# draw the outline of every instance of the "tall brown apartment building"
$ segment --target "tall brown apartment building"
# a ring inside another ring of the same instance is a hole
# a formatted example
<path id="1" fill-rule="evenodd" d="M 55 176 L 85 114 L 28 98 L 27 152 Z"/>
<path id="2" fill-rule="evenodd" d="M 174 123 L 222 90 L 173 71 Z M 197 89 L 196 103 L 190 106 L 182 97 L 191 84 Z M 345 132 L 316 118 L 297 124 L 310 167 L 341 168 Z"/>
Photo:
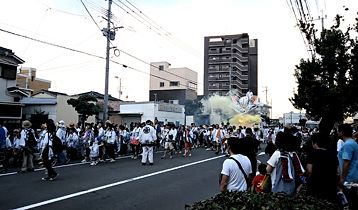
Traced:
<path id="1" fill-rule="evenodd" d="M 241 97 L 244 95 L 250 90 L 255 95 L 257 95 L 257 67 L 258 69 L 257 60 L 257 49 L 258 39 L 250 39 L 248 34 L 244 33 L 242 34 L 215 36 L 204 37 L 204 95 L 207 96 L 215 94 L 226 95 L 231 90 L 236 89 Z"/>

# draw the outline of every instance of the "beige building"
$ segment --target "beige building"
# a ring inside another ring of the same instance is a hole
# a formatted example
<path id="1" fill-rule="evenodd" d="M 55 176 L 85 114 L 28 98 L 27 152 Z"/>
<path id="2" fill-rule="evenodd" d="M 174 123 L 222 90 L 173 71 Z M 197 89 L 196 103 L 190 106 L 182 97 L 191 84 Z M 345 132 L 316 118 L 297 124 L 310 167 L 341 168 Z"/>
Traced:
<path id="1" fill-rule="evenodd" d="M 185 67 L 179 68 L 170 68 L 171 64 L 165 61 L 161 62 L 152 62 L 150 66 L 150 84 L 149 97 L 150 101 L 162 101 L 168 103 L 180 104 L 184 105 L 186 100 L 195 100 L 197 97 L 197 92 L 198 76 L 197 72 Z"/>
<path id="2" fill-rule="evenodd" d="M 20 102 L 25 105 L 23 112 L 25 119 L 29 119 L 33 124 L 36 127 L 40 126 L 43 123 L 48 119 L 51 119 L 57 122 L 61 120 L 64 120 L 67 126 L 71 123 L 75 123 L 79 122 L 78 112 L 72 106 L 67 104 L 67 100 L 71 98 L 78 98 L 76 97 L 70 96 L 64 93 L 42 90 L 31 97 L 23 98 Z M 87 122 L 92 123 L 90 122 L 95 122 L 95 117 L 94 116 L 87 118 Z"/>
<path id="3" fill-rule="evenodd" d="M 42 90 L 49 90 L 51 87 L 51 81 L 43 79 L 37 78 L 36 74 L 36 70 L 35 68 L 27 67 L 22 67 L 17 75 L 16 82 L 18 87 L 23 88 L 27 90 L 32 94 L 36 94 Z"/>

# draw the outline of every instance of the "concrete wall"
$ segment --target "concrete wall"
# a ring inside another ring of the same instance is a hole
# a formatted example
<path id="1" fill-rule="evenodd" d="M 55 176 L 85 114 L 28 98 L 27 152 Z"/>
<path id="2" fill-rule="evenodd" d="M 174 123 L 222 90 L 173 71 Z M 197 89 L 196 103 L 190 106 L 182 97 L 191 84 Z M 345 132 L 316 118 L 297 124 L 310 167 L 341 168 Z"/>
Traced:
<path id="1" fill-rule="evenodd" d="M 181 68 L 169 68 L 169 66 L 167 62 L 153 62 L 151 67 L 150 68 L 150 90 L 163 90 L 184 89 L 188 89 L 189 87 L 189 83 L 195 84 L 197 86 L 198 76 L 197 72 L 185 67 Z M 180 85 L 178 86 L 170 86 L 170 81 L 179 81 Z M 160 65 L 164 66 L 164 70 L 160 70 L 158 69 Z M 160 82 L 164 82 L 164 87 L 160 87 Z M 197 87 L 196 87 L 195 91 L 197 91 Z"/>
<path id="2" fill-rule="evenodd" d="M 16 85 L 16 80 L 9 80 L 1 78 L 0 79 L 0 102 L 14 102 L 14 97 L 12 96 L 7 95 L 7 88 L 10 87 L 15 87 Z"/>
<path id="3" fill-rule="evenodd" d="M 64 120 L 66 124 L 67 125 L 71 123 L 77 123 L 78 121 L 78 114 L 76 110 L 72 106 L 67 104 L 67 100 L 72 98 L 66 95 L 59 95 L 58 93 L 57 97 L 56 118 L 57 123 L 60 120 Z"/>
<path id="4" fill-rule="evenodd" d="M 122 104 L 121 107 L 121 113 L 142 113 L 141 121 L 143 122 L 147 120 L 151 120 L 152 122 L 157 116 L 158 121 L 161 122 L 166 123 L 170 122 L 173 123 L 184 124 L 185 119 L 184 110 L 184 106 L 165 103 L 158 103 L 150 102 L 148 103 L 140 103 Z M 162 105 L 169 107 L 167 108 L 173 107 L 181 110 L 180 114 L 176 112 L 163 111 L 159 111 L 160 104 L 164 104 Z"/>

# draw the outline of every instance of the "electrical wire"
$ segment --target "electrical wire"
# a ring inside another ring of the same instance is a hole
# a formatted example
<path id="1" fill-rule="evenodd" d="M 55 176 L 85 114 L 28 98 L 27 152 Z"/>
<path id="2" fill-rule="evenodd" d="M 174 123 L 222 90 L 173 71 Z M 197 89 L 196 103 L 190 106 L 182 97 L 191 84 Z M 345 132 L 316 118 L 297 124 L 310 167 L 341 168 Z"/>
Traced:
<path id="1" fill-rule="evenodd" d="M 129 15 L 131 16 L 139 22 L 146 26 L 146 27 L 156 33 L 157 35 L 162 36 L 162 34 L 160 32 L 156 31 L 150 26 L 145 23 L 135 16 L 133 15 L 117 3 L 113 1 L 113 3 Z"/>
<path id="2" fill-rule="evenodd" d="M 67 47 L 52 43 L 34 38 L 6 30 L 0 28 L 0 31 L 13 35 L 24 38 L 41 43 L 60 48 L 86 55 L 102 59 L 106 59 L 102 56 L 99 56 L 94 54 L 82 51 Z M 125 68 L 127 68 L 138 71 L 163 80 L 168 81 L 170 82 L 171 80 L 155 75 L 142 71 L 124 64 L 118 62 L 113 60 L 110 60 L 111 62 L 119 65 Z M 121 52 L 126 54 L 142 62 L 159 69 L 159 67 L 157 67 L 133 55 L 122 50 L 120 50 Z M 188 79 L 172 73 L 170 72 L 166 72 L 180 78 L 182 78 L 188 80 Z M 182 85 L 180 86 L 187 87 L 186 85 Z"/>
<path id="3" fill-rule="evenodd" d="M 286 0 L 286 2 L 288 6 L 293 13 L 297 26 L 298 26 L 299 23 L 298 18 L 297 16 L 291 0 Z M 305 47 L 307 51 L 307 53 L 311 52 L 312 55 L 313 52 L 311 50 L 310 46 L 308 45 L 304 36 L 301 30 L 300 29 L 300 34 L 303 40 Z"/>
<path id="4" fill-rule="evenodd" d="M 137 7 L 127 0 L 125 1 L 128 3 L 134 8 L 138 11 L 141 13 L 139 14 L 141 14 L 149 20 L 154 24 L 158 26 L 159 28 L 165 32 L 166 32 L 167 35 L 173 35 L 168 31 L 166 30 L 158 24 L 152 19 L 145 14 Z"/>
<path id="5" fill-rule="evenodd" d="M 124 3 L 120 0 L 117 1 L 119 2 L 127 8 L 133 13 L 136 15 L 141 19 L 151 25 L 151 27 L 155 28 L 158 32 L 159 30 L 159 33 L 165 35 L 163 36 L 168 36 L 168 35 L 165 31 L 164 33 L 160 31 L 162 30 L 150 22 L 145 18 L 139 14 L 131 8 L 126 4 Z"/>
<path id="6" fill-rule="evenodd" d="M 91 14 L 82 0 L 80 0 L 83 6 L 87 12 L 89 16 L 90 16 L 92 20 L 100 31 L 101 31 L 101 29 Z"/>
<path id="7" fill-rule="evenodd" d="M 119 0 L 115 0 L 117 1 L 121 4 L 126 6 L 130 11 L 127 10 L 114 1 L 113 2 L 114 4 L 120 8 L 129 15 L 145 26 L 147 28 L 166 40 L 171 43 L 197 57 L 199 57 L 199 53 L 194 49 L 190 47 L 186 44 L 182 41 L 174 37 L 171 33 L 164 29 L 163 30 L 159 30 L 157 26 L 154 25 L 141 16 L 132 9 L 127 5 L 121 1 Z M 141 20 L 137 17 L 137 16 L 141 17 L 140 18 L 145 20 L 147 22 L 146 23 Z M 131 12 L 137 15 L 136 17 L 132 14 L 131 13 Z M 187 45 L 186 48 L 182 45 Z M 181 46 L 179 43 L 180 41 L 182 44 Z M 164 28 L 160 26 L 159 26 L 159 28 Z"/>

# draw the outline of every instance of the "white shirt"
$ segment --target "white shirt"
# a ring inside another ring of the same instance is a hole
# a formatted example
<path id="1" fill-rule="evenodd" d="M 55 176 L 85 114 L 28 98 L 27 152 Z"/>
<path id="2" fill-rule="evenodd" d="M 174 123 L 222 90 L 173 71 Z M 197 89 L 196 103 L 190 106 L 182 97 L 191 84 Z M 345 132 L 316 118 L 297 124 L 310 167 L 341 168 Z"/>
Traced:
<path id="1" fill-rule="evenodd" d="M 98 135 L 97 139 L 100 141 L 103 140 L 105 132 L 103 128 L 101 126 L 98 130 Z"/>
<path id="2" fill-rule="evenodd" d="M 46 132 L 44 139 L 44 145 L 43 143 L 41 151 L 45 151 L 44 150 L 47 145 L 49 145 L 48 156 L 48 160 L 51 160 L 54 154 L 53 155 L 52 144 L 52 139 L 49 138 L 49 135 L 51 134 L 47 133 Z"/>
<path id="3" fill-rule="evenodd" d="M 65 144 L 66 140 L 66 130 L 63 128 L 58 128 L 57 133 L 56 131 L 56 136 L 61 140 L 62 144 Z"/>
<path id="4" fill-rule="evenodd" d="M 337 142 L 337 152 L 339 152 L 342 147 L 344 143 L 345 142 L 341 139 L 340 138 Z"/>
<path id="5" fill-rule="evenodd" d="M 171 140 L 175 141 L 176 139 L 177 134 L 177 130 L 174 128 L 170 130 L 168 134 L 168 136 L 171 135 L 173 135 L 173 139 Z"/>
<path id="6" fill-rule="evenodd" d="M 152 126 L 148 125 L 146 125 L 141 131 L 139 135 L 139 141 L 143 144 L 153 143 L 156 139 L 157 141 L 156 131 Z"/>
<path id="7" fill-rule="evenodd" d="M 66 141 L 67 146 L 69 147 L 76 148 L 78 143 L 78 137 L 76 133 L 74 133 L 70 134 L 72 133 L 68 134 Z"/>
<path id="8" fill-rule="evenodd" d="M 21 139 L 17 137 L 14 137 L 12 147 L 15 149 L 21 149 L 22 143 L 21 144 Z M 23 145 L 25 145 L 25 142 L 23 142 Z"/>
<path id="9" fill-rule="evenodd" d="M 106 130 L 105 133 L 105 140 L 108 142 L 106 143 L 113 144 L 116 142 L 116 135 L 115 131 L 111 130 Z"/>
<path id="10" fill-rule="evenodd" d="M 227 186 L 227 190 L 230 191 L 246 191 L 247 189 L 247 184 L 245 178 L 240 169 L 238 165 L 235 161 L 230 159 L 226 159 L 223 164 L 223 168 L 222 169 L 221 174 L 228 176 L 229 176 L 229 181 Z M 251 163 L 249 159 L 246 156 L 239 154 L 235 155 L 230 156 L 234 158 L 240 162 L 244 171 L 248 177 L 250 173 L 252 173 Z"/>

